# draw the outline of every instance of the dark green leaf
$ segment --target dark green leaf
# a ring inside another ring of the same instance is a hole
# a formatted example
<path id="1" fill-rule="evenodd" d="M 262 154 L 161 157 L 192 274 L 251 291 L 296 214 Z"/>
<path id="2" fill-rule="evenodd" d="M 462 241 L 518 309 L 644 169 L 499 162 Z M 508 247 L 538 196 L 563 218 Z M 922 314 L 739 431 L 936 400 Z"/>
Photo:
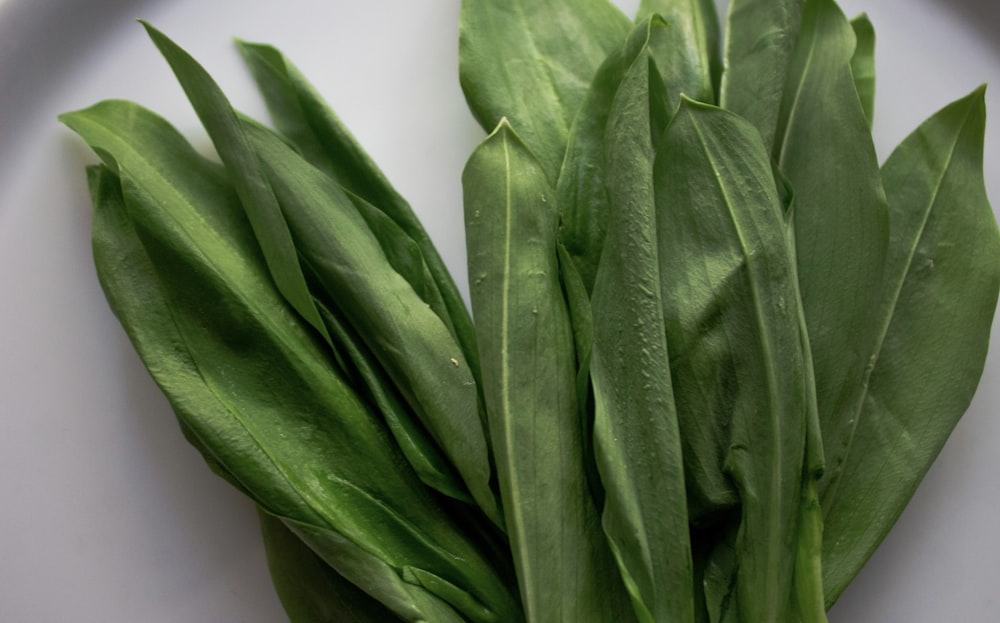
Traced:
<path id="1" fill-rule="evenodd" d="M 310 165 L 274 135 L 255 125 L 245 126 L 287 221 L 304 264 L 308 267 L 322 291 L 316 293 L 326 306 L 340 308 L 463 478 L 474 499 L 497 525 L 502 525 L 498 502 L 489 484 L 491 471 L 485 432 L 479 413 L 477 386 L 458 344 L 440 319 L 423 302 L 409 284 L 388 263 L 378 242 L 350 200 L 330 178 Z"/>
<path id="2" fill-rule="evenodd" d="M 510 611 L 507 591 L 467 536 L 457 526 L 446 521 L 387 439 L 385 428 L 326 364 L 323 345 L 276 291 L 231 187 L 190 149 L 163 150 L 138 149 L 136 153 L 156 156 L 148 163 L 125 153 L 103 153 L 123 176 L 121 182 L 108 172 L 95 207 L 94 248 L 99 277 L 111 304 L 144 362 L 170 401 L 187 434 L 198 439 L 198 447 L 265 510 L 309 527 L 319 538 L 313 548 L 330 539 L 357 555 L 337 563 L 338 570 L 407 620 L 459 620 L 447 604 L 417 586 L 394 586 L 376 578 L 375 570 L 419 565 L 470 583 L 489 598 L 499 596 L 505 613 Z M 134 125 L 120 128 L 133 137 L 150 137 Z M 100 109 L 69 116 L 71 125 Z M 456 557 L 464 561 L 459 572 Z"/>
<path id="3" fill-rule="evenodd" d="M 267 555 L 269 572 L 278 595 L 291 623 L 391 623 L 401 621 L 390 610 L 341 576 L 328 565 L 277 518 L 263 511 L 259 511 L 261 530 Z"/>
<path id="4" fill-rule="evenodd" d="M 223 163 L 234 180 L 236 190 L 246 210 L 275 282 L 282 293 L 301 315 L 329 341 L 329 337 L 309 294 L 287 227 L 278 209 L 274 196 L 260 172 L 259 165 L 240 127 L 239 119 L 214 81 L 189 55 L 148 23 L 142 22 L 149 35 L 179 77 L 183 76 L 182 86 L 195 107 L 196 112 L 208 131 Z"/>

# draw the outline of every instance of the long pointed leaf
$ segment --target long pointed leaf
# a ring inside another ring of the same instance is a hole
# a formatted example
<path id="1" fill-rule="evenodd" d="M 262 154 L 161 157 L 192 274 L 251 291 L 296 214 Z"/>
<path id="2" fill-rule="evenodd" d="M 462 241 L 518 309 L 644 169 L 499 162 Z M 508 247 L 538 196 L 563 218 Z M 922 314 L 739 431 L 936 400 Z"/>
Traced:
<path id="1" fill-rule="evenodd" d="M 657 17 L 650 17 L 633 28 L 630 34 L 605 60 L 599 68 L 574 120 L 556 187 L 560 212 L 560 241 L 574 261 L 575 267 L 588 293 L 592 290 L 602 251 L 611 208 L 607 190 L 607 170 L 604 145 L 609 115 L 615 95 L 628 70 L 639 55 L 648 53 L 652 42 L 662 40 L 670 27 Z"/>
<path id="2" fill-rule="evenodd" d="M 627 36 L 630 26 L 629 19 L 607 0 L 580 0 L 570 3 L 560 0 L 462 0 L 460 17 L 459 68 L 461 84 L 472 113 L 487 132 L 492 131 L 505 116 L 532 148 L 551 184 L 555 182 L 562 162 L 571 124 L 598 67 Z"/>
<path id="3" fill-rule="evenodd" d="M 826 513 L 829 509 L 824 492 L 838 477 L 858 421 L 855 412 L 870 366 L 876 330 L 874 320 L 881 292 L 887 240 L 887 208 L 871 133 L 855 87 L 850 65 L 855 49 L 855 37 L 849 22 L 832 0 L 807 0 L 799 39 L 782 108 L 778 165 L 795 190 L 794 229 L 799 286 L 814 365 L 817 398 L 826 465 L 819 492 Z M 819 149 L 826 157 L 814 157 Z"/>
<path id="4" fill-rule="evenodd" d="M 1000 282 L 1000 234 L 984 188 L 982 157 L 985 121 L 984 91 L 980 88 L 929 118 L 896 149 L 881 169 L 890 207 L 891 246 L 887 264 L 886 294 L 879 309 L 880 339 L 868 387 L 856 416 L 859 423 L 837 487 L 829 489 L 824 547 L 827 602 L 832 604 L 888 533 L 971 400 L 983 368 Z"/>
<path id="5" fill-rule="evenodd" d="M 308 161 L 329 174 L 348 191 L 396 223 L 418 249 L 432 280 L 421 288 L 414 287 L 454 332 L 478 380 L 478 364 L 471 318 L 458 289 L 432 241 L 408 203 L 392 186 L 377 166 L 335 114 L 293 64 L 273 46 L 238 41 L 239 48 L 259 87 L 278 130 L 292 141 Z M 389 244 L 399 239 L 394 235 Z"/>
<path id="6" fill-rule="evenodd" d="M 685 439 L 697 439 L 704 427 L 724 436 L 715 468 L 731 476 L 740 496 L 741 520 L 735 543 L 736 565 L 735 593 L 741 617 L 748 621 L 794 621 L 793 598 L 794 551 L 799 538 L 802 480 L 809 406 L 794 267 L 785 232 L 785 221 L 766 151 L 755 128 L 732 113 L 686 99 L 658 145 L 656 176 L 660 269 L 663 280 L 667 340 L 670 347 L 675 400 Z"/>
<path id="7" fill-rule="evenodd" d="M 862 14 L 850 21 L 856 37 L 857 43 L 851 62 L 852 73 L 857 91 L 870 127 L 874 117 L 875 91 L 875 30 L 870 20 L 866 14 Z"/>
<path id="8" fill-rule="evenodd" d="M 792 52 L 798 38 L 804 0 L 732 0 L 729 6 L 725 30 L 724 63 L 719 99 L 721 106 L 743 116 L 756 126 L 769 150 L 775 136 L 778 123 L 778 113 L 787 78 Z"/>
<path id="9" fill-rule="evenodd" d="M 636 58 L 621 84 L 611 110 L 607 131 L 609 197 L 615 217 L 609 221 L 606 242 L 593 291 L 594 335 L 591 369 L 595 399 L 595 455 L 606 494 L 602 521 L 640 622 L 693 620 L 694 592 L 681 448 L 670 375 L 657 254 L 653 188 L 653 155 L 651 129 L 651 86 L 660 83 L 648 49 Z"/>
<path id="10" fill-rule="evenodd" d="M 719 44 L 719 24 L 714 0 L 641 0 L 636 21 L 645 22 L 653 14 L 659 15 L 668 25 L 667 36 L 654 44 L 654 56 L 661 74 L 665 77 L 670 90 L 696 100 L 711 103 L 716 103 L 717 80 L 721 67 Z"/>
<path id="11" fill-rule="evenodd" d="M 340 561 L 339 572 L 359 580 L 372 579 L 374 570 L 422 566 L 479 585 L 476 591 L 488 596 L 502 586 L 467 537 L 446 521 L 389 444 L 381 424 L 326 365 L 322 345 L 275 289 L 231 188 L 188 147 L 182 150 L 141 150 L 137 153 L 157 155 L 151 164 L 123 153 L 114 161 L 122 182 L 113 176 L 95 206 L 94 252 L 100 278 L 109 300 L 141 357 L 170 401 L 187 434 L 196 436 L 210 463 L 220 466 L 264 509 L 332 536 L 356 553 L 352 561 Z M 380 581 L 360 582 L 366 590 L 408 621 L 426 620 L 452 611 L 448 604 L 418 586 L 391 587 Z M 462 573 L 456 573 L 455 557 L 463 558 Z M 87 113 L 75 113 L 67 122 L 79 122 Z"/>
<path id="12" fill-rule="evenodd" d="M 471 297 L 484 376 L 483 387 L 502 492 L 507 527 L 528 621 L 607 621 L 619 616 L 629 602 L 602 534 L 596 529 L 600 515 L 589 494 L 584 465 L 582 431 L 577 400 L 573 334 L 560 283 L 556 244 L 557 209 L 549 182 L 533 155 L 505 120 L 472 154 L 463 173 Z"/>

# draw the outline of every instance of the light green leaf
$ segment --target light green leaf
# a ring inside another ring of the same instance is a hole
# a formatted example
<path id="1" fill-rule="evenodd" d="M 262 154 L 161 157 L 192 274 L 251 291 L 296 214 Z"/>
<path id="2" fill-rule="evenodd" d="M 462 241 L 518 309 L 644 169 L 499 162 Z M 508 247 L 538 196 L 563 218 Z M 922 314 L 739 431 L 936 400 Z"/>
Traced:
<path id="1" fill-rule="evenodd" d="M 626 73 L 638 56 L 650 53 L 652 41 L 662 41 L 669 27 L 662 19 L 654 16 L 635 26 L 627 39 L 613 51 L 601 65 L 574 120 L 556 188 L 560 213 L 559 240 L 575 263 L 575 269 L 588 293 L 592 290 L 597 268 L 601 255 L 611 210 L 607 190 L 607 165 L 605 159 L 605 139 L 609 115 L 613 100 Z M 676 103 L 679 93 L 672 94 Z"/>
<path id="2" fill-rule="evenodd" d="M 571 3 L 560 0 L 463 0 L 461 5 L 459 45 L 459 72 L 461 84 L 472 113 L 486 131 L 492 131 L 505 116 L 532 149 L 551 183 L 555 183 L 563 159 L 571 124 L 599 66 L 626 38 L 630 25 L 629 19 L 607 0 L 578 0 Z"/>
<path id="3" fill-rule="evenodd" d="M 591 369 L 595 400 L 595 456 L 606 494 L 602 522 L 640 622 L 692 620 L 694 616 L 693 577 L 681 449 L 668 357 L 656 240 L 657 222 L 654 214 L 652 133 L 653 108 L 663 100 L 650 102 L 660 80 L 648 49 L 637 56 L 622 81 L 610 111 L 606 137 L 607 177 L 610 203 L 614 218 L 609 220 L 604 252 L 598 269 L 592 297 L 594 333 Z"/>
<path id="4" fill-rule="evenodd" d="M 851 62 L 852 74 L 861 103 L 870 126 L 874 117 L 875 91 L 875 47 L 876 37 L 874 27 L 866 14 L 862 14 L 850 21 L 857 40 L 856 47 Z"/>
<path id="5" fill-rule="evenodd" d="M 577 387 L 573 329 L 560 282 L 555 238 L 557 215 L 554 195 L 543 171 L 526 145 L 505 120 L 471 155 L 463 175 L 471 299 L 483 369 L 483 389 L 505 511 L 506 526 L 528 621 L 617 621 L 629 604 L 608 547 L 598 528 L 599 512 L 591 499 L 587 482 Z"/>
<path id="6" fill-rule="evenodd" d="M 744 117 L 756 126 L 769 150 L 775 137 L 778 120 L 778 113 L 787 80 L 792 53 L 798 39 L 804 0 L 731 0 L 725 28 L 724 63 L 719 99 L 721 106 Z"/>
<path id="7" fill-rule="evenodd" d="M 874 551 L 895 522 L 971 400 L 983 368 L 1000 282 L 1000 234 L 984 188 L 982 157 L 985 121 L 984 92 L 981 88 L 939 111 L 909 136 L 890 156 L 882 170 L 890 211 L 890 243 L 884 292 L 876 324 L 880 333 L 868 387 L 854 415 L 859 421 L 838 482 L 829 488 L 823 502 L 828 505 L 824 546 L 827 603 L 832 604 Z"/>
<path id="8" fill-rule="evenodd" d="M 660 272 L 662 281 L 665 323 L 675 402 L 684 442 L 685 465 L 689 480 L 702 478 L 702 472 L 724 472 L 739 493 L 740 523 L 735 539 L 735 586 L 731 589 L 743 621 L 793 621 L 799 615 L 793 608 L 795 552 L 798 541 L 807 422 L 810 407 L 793 257 L 787 243 L 784 214 L 766 150 L 755 127 L 730 112 L 686 99 L 658 145 L 655 173 Z M 693 454 L 706 447 L 716 449 L 692 468 Z M 724 573 L 718 596 L 730 592 Z"/>
<path id="9" fill-rule="evenodd" d="M 778 137 L 778 164 L 795 192 L 793 221 L 799 284 L 814 367 L 817 400 L 826 466 L 819 490 L 825 513 L 830 510 L 824 491 L 837 479 L 857 423 L 856 408 L 870 367 L 876 332 L 875 315 L 880 297 L 888 236 L 887 208 L 868 122 L 859 101 L 850 65 L 855 48 L 855 37 L 849 22 L 832 0 L 806 0 L 800 42 L 796 48 L 784 101 Z"/>
<path id="10" fill-rule="evenodd" d="M 397 246 L 417 247 L 412 253 L 415 270 L 411 273 L 399 270 L 456 335 L 474 375 L 478 380 L 478 363 L 471 317 L 457 288 L 428 234 L 407 202 L 394 188 L 336 115 L 291 62 L 275 48 L 261 44 L 238 42 L 239 48 L 264 97 L 270 113 L 279 131 L 293 143 L 305 159 L 333 177 L 345 190 L 362 212 L 389 256 Z M 372 222 L 379 217 L 373 211 L 384 214 L 397 228 L 377 226 Z"/>
<path id="11" fill-rule="evenodd" d="M 671 100 L 676 104 L 677 98 L 682 94 L 690 98 L 708 103 L 715 103 L 718 81 L 721 76 L 721 63 L 719 45 L 719 23 L 714 0 L 641 0 L 637 15 L 637 22 L 646 22 L 652 14 L 659 15 L 668 25 L 666 36 L 654 40 L 654 58 L 670 92 L 675 96 Z"/>

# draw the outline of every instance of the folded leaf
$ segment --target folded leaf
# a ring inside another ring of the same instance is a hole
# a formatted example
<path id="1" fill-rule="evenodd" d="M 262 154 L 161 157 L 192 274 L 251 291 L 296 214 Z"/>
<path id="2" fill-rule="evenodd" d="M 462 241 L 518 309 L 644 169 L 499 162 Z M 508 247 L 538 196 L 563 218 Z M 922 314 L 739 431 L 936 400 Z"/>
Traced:
<path id="1" fill-rule="evenodd" d="M 676 408 L 684 440 L 685 467 L 695 480 L 712 470 L 727 474 L 739 494 L 741 516 L 735 542 L 735 596 L 742 621 L 799 621 L 793 599 L 794 553 L 799 539 L 803 471 L 809 403 L 793 257 L 787 244 L 784 215 L 773 178 L 770 161 L 756 128 L 733 113 L 686 99 L 658 144 L 655 171 L 660 272 L 662 280 L 665 322 Z M 687 466 L 702 447 L 718 448 L 694 469 Z M 727 579 L 717 592 L 725 595 Z M 697 444 L 707 432 L 710 439 Z"/>
<path id="2" fill-rule="evenodd" d="M 654 42 L 654 57 L 670 91 L 707 103 L 715 103 L 721 64 L 719 45 L 719 23 L 714 0 L 641 0 L 637 15 L 637 22 L 646 22 L 651 15 L 659 15 L 668 25 L 666 36 Z"/>
<path id="3" fill-rule="evenodd" d="M 167 123 L 135 105 L 110 102 L 62 118 L 85 137 L 122 180 L 108 173 L 97 196 L 94 233 L 95 259 L 106 294 L 145 364 L 172 404 L 185 430 L 217 471 L 226 475 L 268 512 L 309 525 L 321 533 L 335 532 L 367 554 L 346 577 L 364 576 L 369 565 L 400 570 L 416 566 L 470 588 L 501 620 L 517 611 L 513 598 L 480 549 L 476 539 L 446 517 L 391 442 L 383 423 L 328 364 L 326 346 L 277 291 L 232 185 L 218 166 L 203 159 Z M 132 143 L 115 142 L 113 132 L 131 137 Z M 377 584 L 363 588 L 381 601 Z M 429 594 L 420 599 L 450 607 Z"/>
<path id="4" fill-rule="evenodd" d="M 560 0 L 463 0 L 461 5 L 459 43 L 459 71 L 462 88 L 472 113 L 486 131 L 492 131 L 505 116 L 532 149 L 551 183 L 555 183 L 563 158 L 571 124 L 599 65 L 627 36 L 630 26 L 629 19 L 608 0 L 580 0 L 570 3 Z"/>
<path id="5" fill-rule="evenodd" d="M 862 106 L 870 126 L 874 116 L 875 92 L 875 33 L 873 25 L 866 14 L 862 14 L 850 21 L 857 40 L 856 47 L 851 62 L 852 73 Z"/>
<path id="6" fill-rule="evenodd" d="M 607 191 L 607 165 L 605 159 L 605 139 L 609 115 L 615 95 L 626 73 L 638 56 L 650 53 L 653 41 L 659 41 L 662 45 L 670 27 L 658 17 L 652 16 L 635 26 L 629 36 L 601 64 L 574 119 L 556 187 L 560 214 L 559 238 L 575 265 L 575 269 L 588 293 L 592 290 L 595 276 L 603 248 L 611 208 Z M 679 92 L 673 92 L 674 99 L 679 98 Z"/>
<path id="7" fill-rule="evenodd" d="M 291 623 L 391 623 L 401 621 L 390 610 L 341 576 L 328 565 L 277 518 L 260 510 L 259 518 L 268 561 L 268 566 L 274 586 Z"/>
<path id="8" fill-rule="evenodd" d="M 595 401 L 595 457 L 606 495 L 602 521 L 639 621 L 691 621 L 694 616 L 694 590 L 681 447 L 669 367 L 656 240 L 657 222 L 654 214 L 652 133 L 659 134 L 661 127 L 651 127 L 651 119 L 664 119 L 665 100 L 655 97 L 661 82 L 648 48 L 635 59 L 621 83 L 611 108 L 606 135 L 607 176 L 610 204 L 615 217 L 609 220 L 605 245 L 592 296 L 594 331 L 591 371 Z"/>
<path id="9" fill-rule="evenodd" d="M 502 523 L 496 498 L 489 484 L 491 470 L 483 425 L 480 419 L 476 383 L 453 335 L 389 263 L 379 243 L 353 203 L 333 180 L 315 168 L 279 139 L 254 124 L 241 121 L 211 77 L 194 59 L 151 25 L 145 28 L 172 68 L 213 141 L 239 193 L 245 212 L 255 221 L 271 223 L 280 230 L 279 238 L 297 253 L 297 258 L 281 257 L 289 272 L 304 276 L 302 266 L 307 267 L 325 293 L 310 292 L 310 307 L 315 313 L 314 295 L 329 307 L 338 306 L 371 349 L 463 477 L 473 497 L 497 525 Z M 276 234 L 254 230 L 267 256 L 265 241 Z"/>
<path id="10" fill-rule="evenodd" d="M 428 234 L 407 202 L 392 186 L 377 166 L 325 102 L 291 62 L 276 49 L 268 45 L 238 42 L 239 48 L 258 85 L 278 130 L 296 146 L 307 160 L 334 178 L 352 198 L 356 197 L 376 211 L 385 214 L 410 240 L 405 240 L 396 232 L 388 232 L 392 237 L 383 236 L 377 227 L 372 228 L 388 255 L 392 247 L 402 244 L 415 246 L 429 278 L 421 281 L 419 286 L 403 273 L 421 296 L 453 331 L 477 379 L 478 365 L 471 317 L 457 288 Z M 372 217 L 365 216 L 372 226 Z"/>
<path id="11" fill-rule="evenodd" d="M 303 261 L 317 281 L 317 296 L 327 306 L 341 310 L 463 478 L 475 501 L 497 525 L 502 525 L 499 504 L 490 485 L 491 466 L 483 423 L 480 418 L 477 385 L 457 343 L 440 319 L 420 299 L 410 285 L 389 265 L 378 243 L 351 201 L 330 178 L 310 165 L 273 134 L 250 124 L 244 126 L 260 159 L 265 174 L 276 194 Z"/>
<path id="12" fill-rule="evenodd" d="M 823 503 L 828 504 L 824 543 L 826 598 L 831 605 L 868 559 L 895 522 L 969 404 L 982 372 L 1000 284 L 1000 234 L 984 188 L 982 159 L 985 121 L 984 90 L 980 88 L 930 117 L 893 152 L 881 170 L 889 203 L 890 238 L 885 295 L 878 308 L 879 341 L 868 387 L 856 415 L 858 425 L 838 483 L 828 490 Z"/>
<path id="13" fill-rule="evenodd" d="M 826 502 L 825 491 L 838 477 L 857 424 L 856 410 L 871 364 L 875 338 L 875 313 L 882 294 L 887 235 L 887 208 L 868 122 L 860 103 L 850 68 L 856 39 L 848 20 L 832 0 L 806 0 L 802 28 L 790 71 L 776 143 L 779 167 L 795 192 L 793 221 L 799 286 L 815 372 L 816 393 L 826 466 L 819 490 L 825 513 L 832 507 Z"/>
<path id="14" fill-rule="evenodd" d="M 767 148 L 771 147 L 778 124 L 778 113 L 786 83 L 792 54 L 799 32 L 804 0 L 732 0 L 729 6 L 725 29 L 724 62 L 719 99 L 721 106 L 746 118 L 757 127 Z"/>
<path id="15" fill-rule="evenodd" d="M 629 601 L 599 527 L 599 512 L 590 496 L 584 463 L 582 427 L 577 400 L 577 382 L 573 331 L 560 283 L 556 244 L 557 210 L 552 189 L 534 156 L 505 120 L 472 154 L 463 173 L 471 299 L 483 369 L 483 387 L 510 542 L 528 621 L 567 621 L 600 623 L 619 618 Z"/>

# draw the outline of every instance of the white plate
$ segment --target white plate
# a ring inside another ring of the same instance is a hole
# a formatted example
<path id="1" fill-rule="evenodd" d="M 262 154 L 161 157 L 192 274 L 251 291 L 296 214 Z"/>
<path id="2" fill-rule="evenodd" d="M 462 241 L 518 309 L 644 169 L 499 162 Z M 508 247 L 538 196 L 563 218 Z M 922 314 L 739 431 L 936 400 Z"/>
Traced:
<path id="1" fill-rule="evenodd" d="M 80 621 L 165 623 L 272 622 L 284 619 L 267 577 L 252 507 L 208 471 L 180 435 L 165 402 L 147 376 L 105 304 L 94 275 L 89 250 L 89 206 L 81 165 L 94 159 L 54 116 L 108 97 L 135 99 L 162 113 L 203 145 L 206 141 L 179 88 L 133 18 L 146 17 L 202 59 L 239 107 L 257 116 L 264 111 L 230 41 L 231 36 L 274 43 L 287 52 L 320 89 L 423 218 L 461 284 L 465 279 L 459 176 L 465 159 L 481 135 L 466 109 L 457 82 L 456 37 L 458 2 L 318 1 L 177 0 L 0 0 L 0 469 L 0 620 L 14 623 Z M 991 355 L 978 397 L 892 534 L 831 615 L 833 623 L 995 621 L 1000 540 L 993 535 L 1000 506 L 997 405 L 1000 362 Z M 999 5 L 975 0 L 843 0 L 848 15 L 867 9 L 879 34 L 876 136 L 882 157 L 926 116 L 988 79 L 1000 85 Z M 986 171 L 994 205 L 1000 206 L 997 184 L 1000 110 L 996 93 L 990 92 Z"/>

